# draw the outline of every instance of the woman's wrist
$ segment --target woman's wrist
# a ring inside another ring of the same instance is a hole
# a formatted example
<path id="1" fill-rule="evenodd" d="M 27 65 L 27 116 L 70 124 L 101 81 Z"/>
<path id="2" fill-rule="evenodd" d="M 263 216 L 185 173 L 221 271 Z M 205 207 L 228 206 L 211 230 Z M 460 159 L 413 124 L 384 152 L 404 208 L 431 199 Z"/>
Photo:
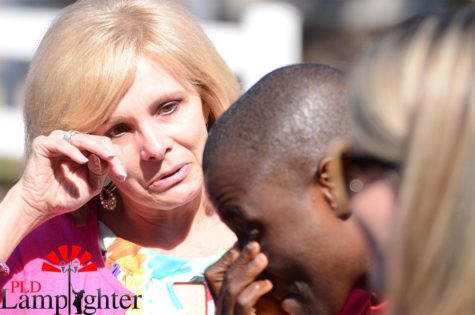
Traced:
<path id="1" fill-rule="evenodd" d="M 4 198 L 0 203 L 0 260 L 6 261 L 16 247 L 26 235 L 43 222 L 47 219 L 40 216 L 40 212 L 30 208 L 30 205 L 23 199 L 21 186 L 17 183 L 9 190 Z"/>

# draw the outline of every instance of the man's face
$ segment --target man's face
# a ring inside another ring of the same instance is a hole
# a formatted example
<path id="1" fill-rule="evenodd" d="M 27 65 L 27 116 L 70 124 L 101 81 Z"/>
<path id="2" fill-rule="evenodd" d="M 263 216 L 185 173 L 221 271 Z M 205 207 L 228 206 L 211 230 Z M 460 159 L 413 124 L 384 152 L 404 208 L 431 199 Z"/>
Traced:
<path id="1" fill-rule="evenodd" d="M 252 240 L 259 242 L 263 253 L 267 256 L 269 263 L 261 277 L 273 281 L 274 288 L 271 294 L 280 301 L 290 298 L 310 307 L 308 314 L 333 313 L 335 306 L 335 290 L 340 293 L 337 274 L 339 262 L 334 259 L 343 248 L 337 232 L 343 223 L 334 216 L 324 198 L 319 185 L 315 184 L 305 190 L 272 183 L 267 183 L 249 186 L 249 182 L 243 175 L 233 176 L 229 173 L 225 176 L 208 178 L 207 182 L 214 202 L 222 219 L 237 235 L 241 248 L 248 242 Z"/>

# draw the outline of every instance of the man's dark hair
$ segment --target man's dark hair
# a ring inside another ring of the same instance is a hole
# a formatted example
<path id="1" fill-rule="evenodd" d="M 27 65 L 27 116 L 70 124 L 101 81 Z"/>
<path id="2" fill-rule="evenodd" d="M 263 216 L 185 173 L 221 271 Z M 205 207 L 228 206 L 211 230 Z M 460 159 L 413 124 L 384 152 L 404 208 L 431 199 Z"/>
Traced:
<path id="1" fill-rule="evenodd" d="M 285 185 L 292 185 L 293 189 L 307 185 L 315 179 L 320 160 L 325 156 L 329 142 L 336 137 L 346 135 L 348 131 L 347 102 L 347 92 L 343 74 L 338 70 L 327 66 L 315 64 L 300 64 L 280 68 L 266 75 L 236 101 L 217 121 L 210 132 L 204 152 L 203 163 L 206 180 L 212 183 L 211 177 L 218 176 L 217 172 L 227 172 L 233 176 L 245 175 L 245 183 L 250 189 L 257 184 L 271 181 Z M 213 187 L 208 186 L 208 192 L 213 196 Z"/>

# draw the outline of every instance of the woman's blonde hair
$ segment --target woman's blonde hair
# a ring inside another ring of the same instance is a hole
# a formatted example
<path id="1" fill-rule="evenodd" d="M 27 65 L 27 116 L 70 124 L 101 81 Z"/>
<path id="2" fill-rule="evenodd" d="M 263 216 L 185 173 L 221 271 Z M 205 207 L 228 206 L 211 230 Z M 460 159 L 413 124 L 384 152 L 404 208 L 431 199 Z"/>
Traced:
<path id="1" fill-rule="evenodd" d="M 471 314 L 475 312 L 475 220 L 475 11 L 472 7 L 448 14 L 428 16 L 412 20 L 389 33 L 371 49 L 366 52 L 356 64 L 351 79 L 350 103 L 356 142 L 361 148 L 376 156 L 402 164 L 402 172 L 396 208 L 397 215 L 393 247 L 388 258 L 388 296 L 391 314 Z"/>
<path id="2" fill-rule="evenodd" d="M 235 77 L 219 55 L 194 18 L 185 10 L 171 1 L 159 0 L 84 0 L 67 7 L 49 29 L 42 41 L 34 57 L 27 77 L 24 113 L 26 128 L 26 148 L 28 153 L 32 141 L 36 136 L 49 134 L 52 130 L 59 129 L 67 130 L 72 129 L 87 133 L 92 132 L 106 120 L 134 81 L 136 69 L 136 62 L 139 57 L 147 57 L 157 60 L 179 79 L 191 83 L 200 93 L 204 106 L 209 109 L 208 126 L 236 99 L 239 93 L 239 87 Z"/>

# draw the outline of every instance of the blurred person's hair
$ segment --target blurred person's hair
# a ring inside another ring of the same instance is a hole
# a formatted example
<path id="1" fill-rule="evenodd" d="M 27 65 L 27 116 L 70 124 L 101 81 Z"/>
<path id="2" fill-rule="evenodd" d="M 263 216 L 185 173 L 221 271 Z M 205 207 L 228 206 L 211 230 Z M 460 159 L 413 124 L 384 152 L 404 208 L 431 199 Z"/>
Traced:
<path id="1" fill-rule="evenodd" d="M 355 65 L 351 80 L 350 102 L 355 142 L 360 148 L 376 156 L 402 165 L 402 174 L 396 207 L 396 222 L 393 247 L 387 260 L 389 264 L 387 293 L 391 314 L 470 314 L 475 312 L 475 222 L 475 13 L 473 7 L 455 12 L 416 18 L 391 31 L 363 55 Z"/>
<path id="2" fill-rule="evenodd" d="M 204 107 L 210 111 L 208 119 L 208 129 L 215 120 L 239 95 L 239 86 L 237 80 L 193 17 L 181 7 L 171 1 L 161 0 L 84 0 L 67 7 L 49 29 L 42 41 L 33 59 L 27 79 L 24 111 L 26 127 L 26 152 L 36 136 L 49 134 L 52 130 L 59 129 L 67 130 L 72 129 L 87 133 L 92 132 L 108 118 L 132 84 L 135 78 L 137 58 L 144 57 L 154 60 L 164 67 L 181 82 L 191 84 L 196 88 L 202 99 Z M 158 89 L 161 82 L 156 82 Z"/>

